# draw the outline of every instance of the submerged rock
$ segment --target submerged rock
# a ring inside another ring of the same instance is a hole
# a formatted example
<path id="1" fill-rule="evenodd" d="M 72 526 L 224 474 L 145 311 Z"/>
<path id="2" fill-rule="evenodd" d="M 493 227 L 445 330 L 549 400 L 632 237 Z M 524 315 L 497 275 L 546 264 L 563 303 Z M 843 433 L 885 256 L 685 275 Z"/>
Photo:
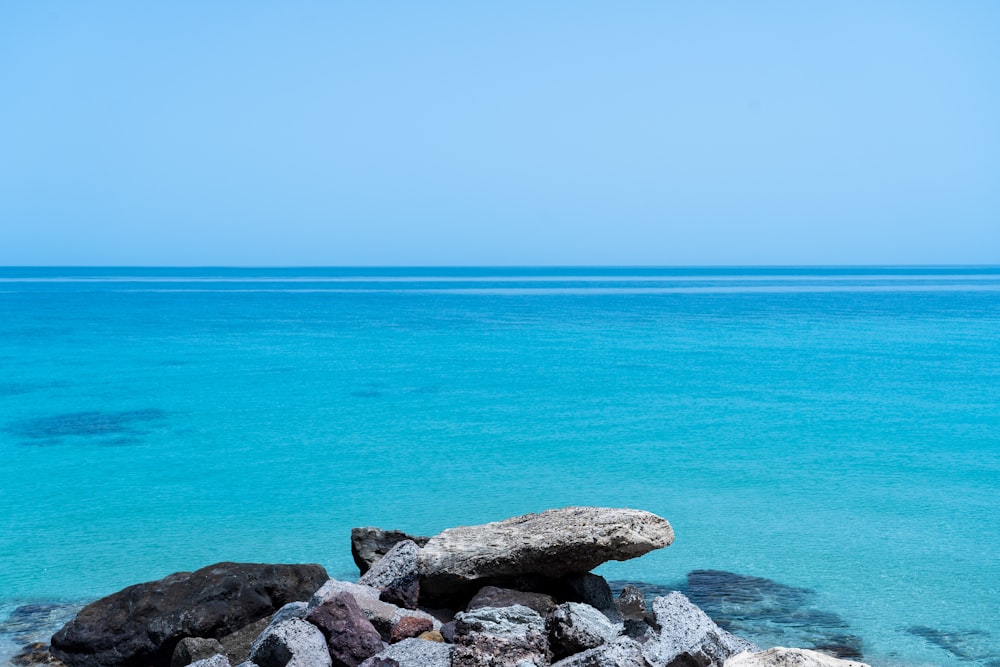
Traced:
<path id="1" fill-rule="evenodd" d="M 766 578 L 743 575 L 719 570 L 697 570 L 689 573 L 684 591 L 693 603 L 701 608 L 725 630 L 757 638 L 766 645 L 798 645 L 832 654 L 838 657 L 859 660 L 863 658 L 862 639 L 851 633 L 848 623 L 837 614 L 815 608 L 817 594 L 809 589 L 790 586 Z"/>
<path id="2" fill-rule="evenodd" d="M 288 602 L 307 599 L 328 577 L 321 565 L 283 565 L 220 563 L 194 572 L 175 573 L 161 580 L 131 586 L 86 606 L 68 623 L 52 637 L 52 654 L 72 667 L 168 667 L 177 642 L 186 637 L 219 638 L 271 614 Z"/>
<path id="3" fill-rule="evenodd" d="M 34 642 L 25 646 L 16 654 L 11 658 L 10 663 L 16 667 L 34 667 L 38 666 L 65 667 L 65 663 L 53 657 L 49 650 L 49 645 L 42 642 Z"/>
<path id="4" fill-rule="evenodd" d="M 960 630 L 946 630 L 922 626 L 913 626 L 906 629 L 907 633 L 923 639 L 942 650 L 963 661 L 969 661 L 980 662 L 991 667 L 1000 667 L 1000 650 L 991 634 L 983 630 L 974 629 Z"/>
<path id="5" fill-rule="evenodd" d="M 796 648 L 775 647 L 759 652 L 742 652 L 731 657 L 725 661 L 724 667 L 870 667 L 866 664 L 836 658 L 811 650 Z"/>
<path id="6" fill-rule="evenodd" d="M 448 529 L 430 539 L 420 550 L 418 558 L 422 591 L 437 597 L 446 597 L 457 589 L 467 589 L 476 581 L 533 575 L 556 579 L 586 572 L 609 560 L 627 560 L 669 545 L 673 540 L 673 530 L 666 520 L 651 513 L 638 510 L 588 507 L 570 507 L 516 517 L 493 523 Z"/>
<path id="7" fill-rule="evenodd" d="M 397 530 L 385 530 L 374 527 L 358 527 L 351 530 L 351 547 L 353 559 L 363 576 L 372 566 L 384 556 L 399 542 L 408 540 L 416 543 L 418 547 L 422 547 L 431 538 L 411 535 Z"/>

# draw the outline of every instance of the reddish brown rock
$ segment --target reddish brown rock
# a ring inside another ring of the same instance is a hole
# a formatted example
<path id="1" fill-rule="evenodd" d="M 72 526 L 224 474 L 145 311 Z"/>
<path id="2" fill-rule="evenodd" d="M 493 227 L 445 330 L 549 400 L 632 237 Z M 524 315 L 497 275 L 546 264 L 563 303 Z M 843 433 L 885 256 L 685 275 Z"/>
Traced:
<path id="1" fill-rule="evenodd" d="M 433 623 L 429 620 L 425 618 L 413 616 L 405 616 L 397 623 L 393 627 L 390 634 L 390 643 L 396 643 L 404 639 L 416 637 L 422 634 L 433 630 Z"/>
<path id="2" fill-rule="evenodd" d="M 326 602 L 310 610 L 306 617 L 307 621 L 318 627 L 326 639 L 329 653 L 335 667 L 356 667 L 363 661 L 379 652 L 383 649 L 383 643 L 378 632 L 349 593 L 343 592 L 335 595 Z"/>

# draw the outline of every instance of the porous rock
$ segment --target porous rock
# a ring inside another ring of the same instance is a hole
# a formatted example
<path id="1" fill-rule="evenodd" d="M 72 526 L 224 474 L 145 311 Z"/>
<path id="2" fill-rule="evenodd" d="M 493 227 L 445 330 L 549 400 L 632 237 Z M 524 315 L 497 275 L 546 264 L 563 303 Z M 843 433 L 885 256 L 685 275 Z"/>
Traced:
<path id="1" fill-rule="evenodd" d="M 487 607 L 456 614 L 455 645 L 452 666 L 457 667 L 526 667 L 530 665 L 542 666 L 550 663 L 551 655 L 545 631 L 545 622 L 538 613 L 522 605 L 500 608 Z"/>
<path id="2" fill-rule="evenodd" d="M 587 572 L 566 577 L 561 583 L 565 595 L 569 600 L 584 603 L 598 610 L 614 623 L 621 623 L 622 619 L 610 587 L 607 581 L 601 576 Z"/>
<path id="3" fill-rule="evenodd" d="M 643 620 L 648 612 L 644 596 L 638 587 L 627 585 L 622 588 L 617 601 L 617 607 L 624 620 Z"/>
<path id="4" fill-rule="evenodd" d="M 384 649 L 380 634 L 366 617 L 352 595 L 345 592 L 341 592 L 322 604 L 309 610 L 305 620 L 319 628 L 325 638 L 332 662 L 338 667 L 355 667 L 365 660 Z"/>
<path id="5" fill-rule="evenodd" d="M 225 655 L 221 654 L 213 654 L 215 655 L 200 659 L 190 664 L 190 667 L 231 667 L 231 663 Z"/>
<path id="6" fill-rule="evenodd" d="M 266 617 L 248 625 L 228 635 L 222 637 L 218 640 L 231 664 L 238 665 L 248 660 L 251 647 L 253 642 L 280 613 L 291 605 L 300 605 L 304 606 L 305 602 L 297 602 L 286 605 L 272 616 Z"/>
<path id="7" fill-rule="evenodd" d="M 759 650 L 753 644 L 720 628 L 700 609 L 679 592 L 672 592 L 666 596 L 654 598 L 652 606 L 655 619 L 661 629 L 655 637 L 642 645 L 643 655 L 654 666 L 665 666 L 677 660 L 677 665 L 696 665 L 700 667 L 721 667 L 726 659 L 740 652 Z"/>
<path id="8" fill-rule="evenodd" d="M 374 527 L 361 527 L 351 529 L 351 547 L 353 559 L 363 576 L 372 566 L 376 562 L 389 552 L 396 543 L 407 540 L 412 541 L 421 547 L 431 538 L 411 535 L 397 530 L 385 530 Z"/>
<path id="9" fill-rule="evenodd" d="M 393 664 L 399 667 L 451 667 L 454 647 L 448 644 L 433 642 L 410 638 L 390 646 L 380 653 L 362 663 L 360 667 L 383 667 Z"/>
<path id="10" fill-rule="evenodd" d="M 373 564 L 358 581 L 359 584 L 369 586 L 380 591 L 380 599 L 408 609 L 416 609 L 419 596 L 419 580 L 417 566 L 418 545 L 410 539 L 398 542 L 380 559 Z"/>
<path id="11" fill-rule="evenodd" d="M 594 648 L 611 641 L 619 635 L 619 627 L 612 623 L 606 616 L 596 609 L 588 605 L 580 603 L 568 602 L 558 606 L 546 617 L 546 625 L 551 649 L 555 658 L 560 658 Z"/>
<path id="12" fill-rule="evenodd" d="M 396 643 L 408 638 L 414 638 L 425 633 L 433 631 L 433 625 L 428 619 L 421 617 L 409 616 L 405 616 L 391 628 L 389 643 Z"/>
<path id="13" fill-rule="evenodd" d="M 430 614 L 420 610 L 407 610 L 379 599 L 379 590 L 367 586 L 330 579 L 313 595 L 309 603 L 309 609 L 318 606 L 341 592 L 346 592 L 351 594 L 367 618 L 375 627 L 384 639 L 388 640 L 390 636 L 392 627 L 396 624 L 405 616 L 416 616 L 430 620 L 434 629 L 440 629 L 442 623 Z"/>
<path id="14" fill-rule="evenodd" d="M 38 667 L 42 666 L 57 667 L 65 667 L 65 663 L 53 657 L 49 650 L 49 645 L 42 642 L 33 642 L 24 646 L 14 655 L 10 659 L 10 664 L 16 667 Z"/>
<path id="15" fill-rule="evenodd" d="M 620 637 L 611 642 L 576 654 L 554 663 L 551 667 L 652 667 L 643 655 L 641 644 L 627 637 Z"/>
<path id="16" fill-rule="evenodd" d="M 87 605 L 52 638 L 52 654 L 72 667 L 167 667 L 177 643 L 186 636 L 219 638 L 270 614 L 288 602 L 307 599 L 328 577 L 321 565 L 278 565 L 235 563 L 220 563 L 192 572 L 175 573 L 161 580 L 134 585 Z"/>
<path id="17" fill-rule="evenodd" d="M 584 573 L 609 560 L 627 560 L 669 545 L 673 540 L 673 530 L 666 520 L 651 513 L 639 510 L 589 507 L 569 507 L 516 517 L 493 523 L 448 529 L 430 539 L 420 550 L 418 557 L 422 596 L 443 597 L 456 588 L 465 587 L 478 580 L 511 577 L 528 574 L 557 578 L 576 573 Z"/>
<path id="18" fill-rule="evenodd" d="M 301 619 L 293 618 L 270 626 L 254 641 L 250 654 L 250 660 L 260 667 L 332 667 L 332 662 L 323 633 L 315 626 Z"/>
<path id="19" fill-rule="evenodd" d="M 552 596 L 543 593 L 529 592 L 492 586 L 485 586 L 479 590 L 466 606 L 466 611 L 471 611 L 478 608 L 489 607 L 499 608 L 520 604 L 534 610 L 544 617 L 556 607 L 556 603 Z"/>
<path id="20" fill-rule="evenodd" d="M 864 663 L 856 662 L 837 658 L 812 650 L 797 648 L 774 647 L 760 652 L 742 652 L 727 659 L 723 667 L 870 667 Z"/>
<path id="21" fill-rule="evenodd" d="M 187 637 L 178 642 L 171 659 L 170 667 L 185 667 L 197 661 L 217 655 L 226 653 L 224 647 L 218 640 L 211 638 Z"/>

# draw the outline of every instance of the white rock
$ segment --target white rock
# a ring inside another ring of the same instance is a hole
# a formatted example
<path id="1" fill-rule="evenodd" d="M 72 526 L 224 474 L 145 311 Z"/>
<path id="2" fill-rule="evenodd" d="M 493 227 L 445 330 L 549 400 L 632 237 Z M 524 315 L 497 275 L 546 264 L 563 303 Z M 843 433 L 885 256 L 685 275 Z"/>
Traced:
<path id="1" fill-rule="evenodd" d="M 667 665 L 680 655 L 686 653 L 695 658 L 698 663 L 706 666 L 721 667 L 726 659 L 740 652 L 759 650 L 755 645 L 720 628 L 700 609 L 679 592 L 672 592 L 666 596 L 654 598 L 652 606 L 655 619 L 661 630 L 657 636 L 643 645 L 643 655 L 654 666 Z"/>
<path id="2" fill-rule="evenodd" d="M 453 645 L 413 638 L 409 638 L 390 646 L 385 650 L 362 663 L 359 667 L 366 667 L 377 663 L 378 659 L 385 658 L 394 660 L 402 667 L 451 667 L 453 650 Z"/>
<path id="3" fill-rule="evenodd" d="M 316 626 L 297 618 L 293 618 L 270 626 L 252 643 L 249 660 L 261 667 L 332 667 L 332 662 L 324 636 Z"/>
<path id="4" fill-rule="evenodd" d="M 774 647 L 760 652 L 742 652 L 727 659 L 723 667 L 870 667 L 864 663 L 861 663 L 837 658 L 812 650 L 797 648 Z"/>

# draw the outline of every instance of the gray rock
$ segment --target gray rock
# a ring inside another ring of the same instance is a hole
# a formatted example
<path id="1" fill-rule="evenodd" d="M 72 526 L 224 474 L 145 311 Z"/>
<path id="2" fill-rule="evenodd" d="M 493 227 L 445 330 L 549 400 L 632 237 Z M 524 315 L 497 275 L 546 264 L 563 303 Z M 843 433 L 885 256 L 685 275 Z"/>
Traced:
<path id="1" fill-rule="evenodd" d="M 430 619 L 433 629 L 440 630 L 441 622 L 436 618 L 429 614 L 420 610 L 408 610 L 380 600 L 378 590 L 367 586 L 330 579 L 315 593 L 309 603 L 310 610 L 331 599 L 341 592 L 346 592 L 351 594 L 367 618 L 375 627 L 383 638 L 388 640 L 392 629 L 404 616 L 415 616 Z"/>
<path id="2" fill-rule="evenodd" d="M 555 658 L 560 658 L 578 653 L 585 650 L 595 648 L 613 640 L 618 636 L 620 627 L 612 623 L 603 613 L 592 607 L 582 603 L 568 602 L 558 606 L 546 617 L 546 625 L 550 646 Z"/>
<path id="3" fill-rule="evenodd" d="M 323 633 L 315 626 L 301 619 L 293 618 L 268 627 L 253 643 L 250 654 L 251 661 L 260 667 L 332 667 L 332 662 Z"/>
<path id="4" fill-rule="evenodd" d="M 309 609 L 308 602 L 304 601 L 296 601 L 289 603 L 278 609 L 271 618 L 270 623 L 274 624 L 280 622 L 294 618 L 304 619 Z"/>
<path id="5" fill-rule="evenodd" d="M 719 667 L 731 656 L 744 651 L 758 651 L 757 647 L 745 640 L 729 633 L 718 626 L 700 609 L 679 592 L 672 592 L 666 596 L 654 598 L 652 606 L 655 619 L 660 628 L 659 635 L 642 645 L 644 657 L 654 666 L 665 666 L 680 658 L 679 664 Z"/>
<path id="6" fill-rule="evenodd" d="M 624 620 L 644 620 L 648 612 L 644 596 L 640 590 L 634 586 L 628 585 L 623 587 L 617 601 L 617 607 Z"/>
<path id="7" fill-rule="evenodd" d="M 466 607 L 466 611 L 487 607 L 501 608 L 520 604 L 534 610 L 544 617 L 556 607 L 556 602 L 551 596 L 541 593 L 528 592 L 492 586 L 485 586 L 472 598 Z"/>
<path id="8" fill-rule="evenodd" d="M 260 667 L 251 661 L 247 660 L 236 665 L 235 667 Z"/>
<path id="9" fill-rule="evenodd" d="M 171 659 L 170 667 L 184 667 L 196 662 L 226 652 L 223 646 L 217 639 L 194 637 L 187 637 L 178 642 Z"/>
<path id="10" fill-rule="evenodd" d="M 723 667 L 870 667 L 864 663 L 856 662 L 832 657 L 816 651 L 797 648 L 774 647 L 760 652 L 742 652 L 727 659 Z"/>
<path id="11" fill-rule="evenodd" d="M 319 628 L 326 640 L 330 656 L 334 665 L 341 667 L 355 667 L 365 660 L 383 649 L 383 643 L 378 631 L 365 616 L 352 595 L 343 591 L 321 605 L 311 609 L 305 619 Z"/>
<path id="12" fill-rule="evenodd" d="M 354 560 L 362 575 L 366 573 L 371 566 L 389 552 L 396 543 L 406 540 L 411 541 L 422 547 L 431 538 L 411 535 L 397 530 L 384 530 L 373 527 L 361 527 L 351 529 L 351 547 Z"/>
<path id="13" fill-rule="evenodd" d="M 161 580 L 131 586 L 88 605 L 52 637 L 52 654 L 71 667 L 129 667 L 133 665 L 168 667 L 177 643 L 185 637 L 219 638 L 271 614 L 288 602 L 306 599 L 329 577 L 320 565 L 283 565 L 220 563 L 194 572 L 175 573 Z"/>
<path id="14" fill-rule="evenodd" d="M 601 576 L 589 572 L 568 577 L 562 582 L 567 591 L 567 595 L 573 601 L 584 603 L 599 610 L 610 620 L 614 623 L 621 623 L 622 619 L 608 582 Z"/>
<path id="15" fill-rule="evenodd" d="M 380 653 L 361 664 L 361 667 L 381 667 L 385 664 L 378 661 L 392 660 L 400 667 L 451 667 L 454 647 L 448 644 L 411 638 L 392 645 Z"/>
<path id="16" fill-rule="evenodd" d="M 253 642 L 267 627 L 275 616 L 270 616 L 259 620 L 219 639 L 226 655 L 232 665 L 238 665 L 248 660 L 251 646 Z M 304 605 L 303 601 L 289 604 Z M 283 609 L 289 606 L 285 605 Z"/>
<path id="17" fill-rule="evenodd" d="M 496 523 L 448 529 L 432 538 L 419 551 L 418 562 L 421 578 L 421 595 L 428 594 L 432 597 L 443 597 L 478 580 L 533 574 L 554 578 L 588 571 L 608 560 L 627 560 L 669 545 L 673 540 L 673 530 L 665 519 L 641 510 L 586 507 L 569 507 L 507 519 Z"/>
<path id="18" fill-rule="evenodd" d="M 221 654 L 216 654 L 209 657 L 198 660 L 190 664 L 190 667 L 231 667 L 231 663 L 225 655 Z"/>
<path id="19" fill-rule="evenodd" d="M 579 653 L 554 663 L 551 667 L 651 667 L 649 662 L 643 657 L 641 644 L 627 637 L 620 637 L 612 642 Z"/>
<path id="20" fill-rule="evenodd" d="M 410 609 L 416 609 L 419 595 L 419 580 L 417 566 L 418 545 L 410 539 L 398 542 L 359 579 L 358 584 L 369 586 L 380 591 L 380 599 Z"/>
<path id="21" fill-rule="evenodd" d="M 483 608 L 456 614 L 455 647 L 452 663 L 453 667 L 526 667 L 533 665 L 541 667 L 549 664 L 551 656 L 545 631 L 545 622 L 538 613 L 522 605 L 500 608 Z"/>

